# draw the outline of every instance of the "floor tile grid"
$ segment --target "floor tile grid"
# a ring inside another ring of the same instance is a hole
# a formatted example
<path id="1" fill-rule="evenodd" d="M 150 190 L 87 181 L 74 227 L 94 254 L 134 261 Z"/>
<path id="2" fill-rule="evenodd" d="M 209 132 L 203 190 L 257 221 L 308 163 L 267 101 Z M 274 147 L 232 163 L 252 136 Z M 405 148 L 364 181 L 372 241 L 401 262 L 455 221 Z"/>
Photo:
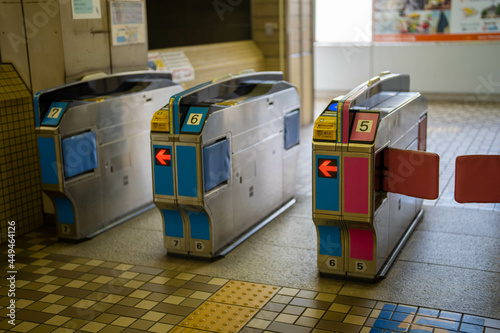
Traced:
<path id="1" fill-rule="evenodd" d="M 19 259 L 24 265 L 19 265 L 17 292 L 19 296 L 17 300 L 19 323 L 13 328 L 6 325 L 7 320 L 0 321 L 0 328 L 20 332 L 46 332 L 63 328 L 67 331 L 110 332 L 123 330 L 136 331 L 165 332 L 172 329 L 221 288 L 228 280 L 173 271 L 47 253 L 39 250 L 51 243 L 35 232 L 23 237 L 25 242 L 19 246 Z M 471 333 L 480 333 L 484 329 L 491 333 L 499 333 L 500 321 L 463 314 L 398 304 L 389 304 L 377 301 L 283 287 L 254 317 L 241 332 L 260 332 L 264 330 L 276 332 L 310 332 L 315 331 L 356 333 L 382 330 L 403 331 L 410 329 L 456 331 Z M 7 297 L 1 297 L 0 303 L 3 307 L 9 301 Z M 1 295 L 6 295 L 4 287 Z"/>
<path id="2" fill-rule="evenodd" d="M 436 200 L 426 200 L 424 204 L 432 206 L 436 205 L 443 206 L 500 211 L 500 204 L 484 204 L 474 203 L 460 204 L 454 200 L 454 185 L 455 161 L 457 156 L 478 154 L 493 155 L 500 155 L 500 108 L 494 104 L 481 104 L 470 106 L 459 103 L 429 102 L 429 110 L 427 150 L 440 155 L 440 197 Z"/>

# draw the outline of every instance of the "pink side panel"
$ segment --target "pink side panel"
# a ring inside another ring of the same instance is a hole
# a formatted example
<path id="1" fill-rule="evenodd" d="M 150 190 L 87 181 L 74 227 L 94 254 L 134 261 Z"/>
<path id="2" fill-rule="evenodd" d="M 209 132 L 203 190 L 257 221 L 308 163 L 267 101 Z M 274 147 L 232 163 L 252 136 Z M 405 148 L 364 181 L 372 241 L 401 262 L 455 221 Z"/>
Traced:
<path id="1" fill-rule="evenodd" d="M 349 213 L 368 214 L 369 181 L 369 158 L 349 157 L 344 157 L 344 213 Z"/>
<path id="2" fill-rule="evenodd" d="M 355 229 L 349 229 L 350 241 L 350 259 L 358 259 L 362 260 L 373 261 L 373 247 L 374 245 L 373 234 L 371 230 Z"/>

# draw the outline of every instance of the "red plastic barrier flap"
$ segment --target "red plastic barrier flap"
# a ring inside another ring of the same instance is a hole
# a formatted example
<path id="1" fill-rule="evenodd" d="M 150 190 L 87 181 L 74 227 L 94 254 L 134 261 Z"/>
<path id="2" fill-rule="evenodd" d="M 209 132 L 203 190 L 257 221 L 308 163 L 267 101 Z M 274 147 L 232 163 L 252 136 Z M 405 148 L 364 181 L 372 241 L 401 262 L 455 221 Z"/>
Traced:
<path id="1" fill-rule="evenodd" d="M 460 203 L 467 203 L 471 202 L 480 203 L 500 203 L 500 155 L 468 155 L 466 156 L 458 156 L 456 160 L 455 179 L 455 200 Z"/>
<path id="2" fill-rule="evenodd" d="M 434 153 L 410 150 L 404 150 L 388 148 L 384 152 L 384 167 L 385 165 L 383 187 L 384 191 L 396 193 L 424 199 L 436 199 L 439 195 L 439 156 Z"/>

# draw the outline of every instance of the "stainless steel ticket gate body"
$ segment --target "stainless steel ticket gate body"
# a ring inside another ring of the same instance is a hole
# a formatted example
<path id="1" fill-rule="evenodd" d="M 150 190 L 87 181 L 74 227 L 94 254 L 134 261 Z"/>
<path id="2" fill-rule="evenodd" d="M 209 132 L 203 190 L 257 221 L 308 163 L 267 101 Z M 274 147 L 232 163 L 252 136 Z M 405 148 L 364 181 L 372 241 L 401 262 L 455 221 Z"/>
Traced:
<path id="1" fill-rule="evenodd" d="M 151 116 L 169 100 L 170 96 L 182 90 L 181 86 L 172 82 L 170 74 L 162 74 L 144 72 L 110 75 L 94 80 L 75 82 L 37 93 L 35 97 L 36 127 L 42 178 L 42 189 L 50 198 L 54 205 L 59 239 L 78 240 L 91 237 L 144 210 L 153 206 L 151 171 L 151 162 L 149 152 L 149 129 Z"/>
<path id="2" fill-rule="evenodd" d="M 439 157 L 435 154 L 424 152 L 426 144 L 427 101 L 419 92 L 409 92 L 409 76 L 385 72 L 354 89 L 346 95 L 331 101 L 315 122 L 313 136 L 313 219 L 317 229 L 318 241 L 317 266 L 322 274 L 374 279 L 384 276 L 405 240 L 422 215 L 422 198 L 437 199 L 439 168 Z"/>
<path id="3" fill-rule="evenodd" d="M 258 73 L 247 73 L 215 79 L 173 96 L 165 107 L 157 112 L 152 120 L 151 149 L 153 168 L 154 202 L 162 214 L 164 224 L 164 241 L 168 254 L 173 254 L 212 259 L 224 255 L 278 214 L 295 202 L 294 193 L 297 159 L 299 151 L 299 118 L 300 99 L 295 87 L 284 81 L 281 72 L 262 72 Z"/>

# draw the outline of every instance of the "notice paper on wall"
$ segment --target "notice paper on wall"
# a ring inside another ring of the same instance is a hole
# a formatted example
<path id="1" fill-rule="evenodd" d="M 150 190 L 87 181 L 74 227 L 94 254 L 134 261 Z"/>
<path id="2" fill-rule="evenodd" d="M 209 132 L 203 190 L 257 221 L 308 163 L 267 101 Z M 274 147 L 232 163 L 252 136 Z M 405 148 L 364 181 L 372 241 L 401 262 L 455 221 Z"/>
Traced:
<path id="1" fill-rule="evenodd" d="M 101 18 L 100 0 L 72 0 L 72 13 L 73 19 L 97 19 Z"/>
<path id="2" fill-rule="evenodd" d="M 110 6 L 111 24 L 112 40 L 113 46 L 145 43 L 146 38 L 145 27 L 145 14 L 144 3 L 141 1 L 111 1 Z"/>
<path id="3" fill-rule="evenodd" d="M 195 79 L 194 73 L 194 69 L 188 57 L 181 51 L 176 52 L 150 52 L 148 55 L 148 60 L 149 66 L 153 69 L 157 71 L 162 71 L 171 72 L 172 74 L 173 81 L 178 83 L 182 82 L 191 81 Z"/>

